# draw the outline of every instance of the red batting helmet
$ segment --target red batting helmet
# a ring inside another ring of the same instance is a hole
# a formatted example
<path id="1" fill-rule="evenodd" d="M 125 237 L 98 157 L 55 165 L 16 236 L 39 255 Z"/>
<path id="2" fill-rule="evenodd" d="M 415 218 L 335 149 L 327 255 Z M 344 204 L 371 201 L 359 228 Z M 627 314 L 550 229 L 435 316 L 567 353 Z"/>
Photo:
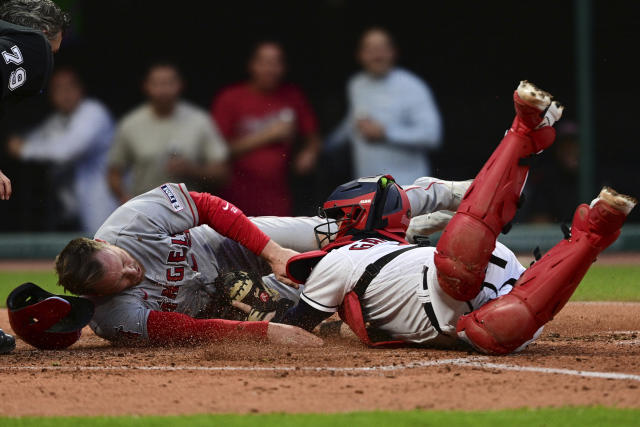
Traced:
<path id="1" fill-rule="evenodd" d="M 377 233 L 395 239 L 404 239 L 405 233 L 409 225 L 411 213 L 410 203 L 405 192 L 390 175 L 377 175 L 379 176 L 361 178 L 338 186 L 319 210 L 319 216 L 327 218 L 327 222 L 316 227 L 315 231 L 318 242 L 321 246 L 344 236 L 350 236 L 358 238 Z M 338 231 L 331 231 L 331 225 L 339 222 Z"/>
<path id="2" fill-rule="evenodd" d="M 86 298 L 52 294 L 32 283 L 24 283 L 12 291 L 7 299 L 10 323 L 13 330 L 22 340 L 40 349 L 63 349 L 75 343 L 80 337 L 82 328 L 90 322 L 94 312 L 94 304 Z"/>

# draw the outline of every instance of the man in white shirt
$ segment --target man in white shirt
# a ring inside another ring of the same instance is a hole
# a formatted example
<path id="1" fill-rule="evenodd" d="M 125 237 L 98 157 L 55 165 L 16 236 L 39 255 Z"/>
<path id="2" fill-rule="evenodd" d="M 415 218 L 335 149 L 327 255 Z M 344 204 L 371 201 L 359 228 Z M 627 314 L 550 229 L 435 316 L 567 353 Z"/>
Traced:
<path id="1" fill-rule="evenodd" d="M 181 99 L 183 80 L 177 67 L 170 63 L 156 63 L 149 68 L 143 85 L 143 89 L 148 100 L 122 118 L 118 126 L 108 161 L 108 176 L 111 189 L 120 202 L 124 203 L 132 197 L 146 192 L 167 182 L 184 182 L 193 190 L 214 192 L 226 178 L 228 173 L 226 162 L 228 155 L 227 145 L 207 112 Z M 131 175 L 131 186 L 125 185 L 124 178 L 129 171 Z"/>
<path id="2" fill-rule="evenodd" d="M 106 173 L 106 157 L 112 140 L 114 125 L 110 114 L 101 102 L 85 97 L 83 86 L 76 72 L 69 68 L 60 68 L 53 74 L 49 89 L 51 102 L 55 111 L 41 124 L 23 138 L 14 135 L 9 142 L 9 150 L 14 156 L 23 160 L 48 161 L 64 168 L 71 168 L 73 175 L 73 184 L 71 189 L 60 188 L 62 202 L 66 209 L 77 213 L 83 231 L 92 235 L 116 207 L 116 202 L 108 189 L 105 177 Z"/>
<path id="3" fill-rule="evenodd" d="M 430 89 L 422 80 L 410 72 L 395 66 L 396 52 L 391 36 L 385 30 L 374 28 L 365 32 L 361 39 L 357 56 L 364 69 L 351 78 L 348 84 L 349 113 L 342 124 L 328 140 L 328 150 L 348 141 L 352 144 L 354 168 L 353 176 L 372 176 L 380 174 L 392 174 L 400 184 L 410 184 L 416 176 L 429 176 L 431 172 L 426 151 L 440 147 L 442 136 L 442 123 L 440 114 Z"/>

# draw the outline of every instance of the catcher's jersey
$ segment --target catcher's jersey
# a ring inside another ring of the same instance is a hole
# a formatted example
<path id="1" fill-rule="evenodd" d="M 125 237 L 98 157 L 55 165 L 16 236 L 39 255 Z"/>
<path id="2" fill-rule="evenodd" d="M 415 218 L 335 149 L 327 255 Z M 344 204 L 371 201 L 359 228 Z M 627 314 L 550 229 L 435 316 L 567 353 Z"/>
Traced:
<path id="1" fill-rule="evenodd" d="M 13 24 L 0 20 L 0 69 L 1 86 L 0 95 L 3 102 L 7 97 L 18 98 L 39 94 L 45 88 L 53 67 L 53 56 L 50 45 L 42 32 Z"/>
<path id="2" fill-rule="evenodd" d="M 270 273 L 270 265 L 240 244 L 218 233 L 207 225 L 198 226 L 199 221 L 197 209 L 184 184 L 165 184 L 133 199 L 117 209 L 105 222 L 95 235 L 95 239 L 101 239 L 124 249 L 143 265 L 146 271 L 143 282 L 116 295 L 92 298 L 97 308 L 90 326 L 101 337 L 114 340 L 123 337 L 147 337 L 146 323 L 150 310 L 179 312 L 194 317 L 202 316 L 210 301 L 207 284 L 211 284 L 220 273 L 237 270 L 252 271 L 262 274 Z M 317 249 L 313 228 L 320 220 L 316 218 L 288 218 L 262 217 L 251 219 L 260 229 L 280 244 L 301 251 Z M 266 282 L 272 284 L 276 280 L 272 279 Z"/>
<path id="3" fill-rule="evenodd" d="M 419 247 L 401 254 L 383 267 L 377 277 L 370 283 L 361 301 L 365 321 L 375 328 L 388 334 L 393 338 L 419 344 L 424 344 L 437 338 L 439 334 L 431 324 L 424 308 L 424 303 L 431 303 L 443 333 L 451 337 L 452 341 L 456 339 L 456 325 L 460 316 L 478 308 L 493 299 L 511 292 L 513 284 L 525 270 L 511 251 L 498 242 L 492 260 L 487 269 L 484 287 L 476 298 L 467 302 L 454 300 L 439 287 L 434 260 L 435 247 Z M 352 291 L 367 266 L 383 256 L 401 248 L 397 242 L 390 242 L 375 238 L 361 240 L 330 252 L 314 267 L 300 298 L 316 309 L 327 312 L 335 312 L 347 293 Z M 427 268 L 428 291 L 423 288 L 423 272 Z"/>

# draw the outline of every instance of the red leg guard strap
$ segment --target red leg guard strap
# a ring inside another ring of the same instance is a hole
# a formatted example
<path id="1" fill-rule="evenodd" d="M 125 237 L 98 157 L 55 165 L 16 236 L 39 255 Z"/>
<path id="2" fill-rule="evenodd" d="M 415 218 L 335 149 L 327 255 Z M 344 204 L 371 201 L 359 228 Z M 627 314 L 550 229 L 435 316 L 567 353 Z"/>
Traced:
<path id="1" fill-rule="evenodd" d="M 626 216 L 599 201 L 593 208 L 583 204 L 578 208 L 574 216 L 571 239 L 560 242 L 521 276 L 511 293 L 492 301 L 459 320 L 457 327 L 458 335 L 464 335 L 481 351 L 494 354 L 505 354 L 513 351 L 532 338 L 536 331 L 553 318 L 567 302 L 599 253 L 615 241 Z"/>

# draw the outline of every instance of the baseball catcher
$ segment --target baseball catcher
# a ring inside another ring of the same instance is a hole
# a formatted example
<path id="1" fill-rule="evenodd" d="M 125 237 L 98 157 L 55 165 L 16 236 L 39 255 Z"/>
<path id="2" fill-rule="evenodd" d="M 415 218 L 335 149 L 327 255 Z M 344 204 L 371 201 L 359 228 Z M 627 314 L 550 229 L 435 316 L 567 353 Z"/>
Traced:
<path id="1" fill-rule="evenodd" d="M 555 132 L 552 126 L 560 117 L 563 109 L 550 95 L 524 80 L 514 93 L 516 117 L 502 141 L 466 191 L 455 215 L 444 215 L 433 220 L 422 218 L 413 225 L 412 236 L 448 223 L 436 247 L 409 244 L 403 239 L 409 223 L 407 197 L 414 190 L 400 188 L 387 177 L 356 181 L 339 187 L 324 205 L 324 212 L 339 228 L 335 240 L 323 250 L 297 255 L 289 262 L 288 271 L 293 280 L 306 283 L 299 304 L 287 312 L 281 321 L 310 330 L 336 311 L 364 342 L 371 345 L 406 344 L 453 346 L 463 341 L 483 353 L 506 354 L 521 349 L 538 336 L 543 326 L 564 306 L 599 253 L 615 241 L 627 216 L 636 204 L 636 200 L 605 187 L 591 204 L 578 205 L 569 235 L 526 271 L 510 250 L 495 240 L 502 230 L 507 230 L 518 206 L 529 168 L 526 159 L 548 148 L 554 142 Z"/>

